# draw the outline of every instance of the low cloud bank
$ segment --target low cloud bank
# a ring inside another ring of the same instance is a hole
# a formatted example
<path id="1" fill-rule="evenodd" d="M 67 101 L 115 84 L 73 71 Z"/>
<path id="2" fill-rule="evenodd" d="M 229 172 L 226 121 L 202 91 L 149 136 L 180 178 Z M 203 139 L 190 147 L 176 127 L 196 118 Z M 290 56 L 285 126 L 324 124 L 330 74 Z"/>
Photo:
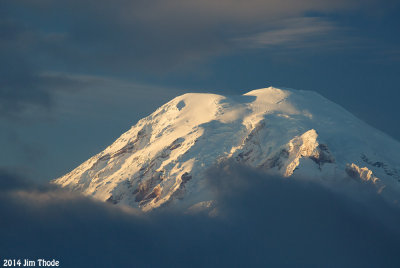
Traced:
<path id="1" fill-rule="evenodd" d="M 1 239 L 0 248 L 1 258 L 46 258 L 59 260 L 62 267 L 218 267 L 224 266 L 247 267 L 261 266 L 284 267 L 399 267 L 400 261 L 398 250 L 400 239 L 400 227 L 396 226 L 400 219 L 399 209 L 383 200 L 380 196 L 354 187 L 352 191 L 333 191 L 328 187 L 301 180 L 272 177 L 238 165 L 223 164 L 210 170 L 208 174 L 211 189 L 217 194 L 218 217 L 209 217 L 201 213 L 193 215 L 166 210 L 144 215 L 138 211 L 123 209 L 66 192 L 51 186 L 33 184 L 17 176 L 0 171 L 0 233 Z"/>

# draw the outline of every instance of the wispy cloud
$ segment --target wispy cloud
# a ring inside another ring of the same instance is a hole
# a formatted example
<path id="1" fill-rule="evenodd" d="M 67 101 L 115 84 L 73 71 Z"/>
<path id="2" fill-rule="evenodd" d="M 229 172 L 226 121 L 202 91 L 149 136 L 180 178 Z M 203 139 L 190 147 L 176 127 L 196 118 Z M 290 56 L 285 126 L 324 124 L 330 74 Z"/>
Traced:
<path id="1" fill-rule="evenodd" d="M 47 72 L 40 74 L 47 79 L 49 85 L 54 85 L 55 87 L 52 93 L 54 103 L 53 116 L 77 116 L 81 118 L 86 117 L 100 117 L 104 118 L 111 115 L 115 116 L 114 112 L 127 113 L 131 113 L 135 106 L 136 113 L 144 116 L 151 112 L 153 108 L 161 105 L 176 96 L 184 93 L 184 91 L 169 87 L 165 87 L 113 78 L 105 76 L 87 75 L 82 75 L 71 73 L 61 73 Z"/>
<path id="2" fill-rule="evenodd" d="M 331 22 L 320 18 L 300 17 L 298 18 L 285 20 L 271 29 L 256 33 L 249 36 L 233 39 L 240 47 L 249 48 L 265 48 L 278 46 L 287 47 L 319 46 L 322 40 L 339 29 Z"/>
<path id="3" fill-rule="evenodd" d="M 320 34 L 324 32 L 329 33 L 333 26 L 322 19 L 303 17 L 307 12 L 322 13 L 348 10 L 358 6 L 358 0 L 345 1 L 289 0 L 283 2 L 278 0 L 266 1 L 259 0 L 243 1 L 224 0 L 220 1 L 201 1 L 189 0 L 153 1 L 149 4 L 138 1 L 119 0 L 111 2 L 103 0 L 94 2 L 73 0 L 66 2 L 42 1 L 20 1 L 10 3 L 8 17 L 17 16 L 13 12 L 27 8 L 31 11 L 29 17 L 20 16 L 16 19 L 23 25 L 32 25 L 33 31 L 46 33 L 46 38 L 36 41 L 34 50 L 54 64 L 61 62 L 70 68 L 88 68 L 110 71 L 130 68 L 144 72 L 167 72 L 194 62 L 198 63 L 210 58 L 235 51 L 236 47 L 229 41 L 246 37 L 259 46 L 284 43 L 305 36 Z M 56 22 L 51 14 L 56 14 L 63 10 Z M 31 23 L 39 20 L 46 23 Z M 252 33 L 258 33 L 251 37 Z"/>
<path id="4" fill-rule="evenodd" d="M 86 75 L 63 72 L 55 72 L 47 71 L 41 72 L 26 70 L 27 71 L 14 73 L 1 81 L 2 85 L 0 88 L 0 119 L 23 121 L 35 119 L 56 118 L 62 116 L 72 116 L 87 117 L 110 113 L 116 110 L 129 110 L 128 107 L 135 107 L 145 112 L 143 116 L 150 112 L 147 108 L 159 106 L 170 99 L 177 95 L 184 93 L 176 88 L 164 87 L 104 76 Z"/>
<path id="5" fill-rule="evenodd" d="M 201 65 L 211 59 L 215 59 L 219 56 L 236 54 L 240 49 L 289 48 L 319 47 L 325 49 L 334 46 L 343 40 L 340 35 L 341 28 L 322 15 L 332 12 L 343 12 L 360 7 L 360 0 L 343 1 L 317 0 L 288 0 L 283 2 L 278 0 L 265 1 L 261 0 L 241 1 L 224 0 L 220 1 L 175 0 L 167 1 L 156 0 L 151 2 L 119 0 L 111 2 L 106 0 L 92 1 L 88 0 L 54 1 L 43 0 L 37 1 L 23 0 L 19 1 L 1 1 L 0 6 L 0 60 L 4 63 L 0 68 L 0 116 L 10 117 L 37 112 L 37 110 L 50 111 L 54 102 L 54 92 L 58 92 L 62 88 L 86 88 L 84 79 L 75 77 L 47 76 L 43 74 L 48 71 L 64 73 L 87 74 L 106 74 L 111 77 L 116 74 L 138 80 L 149 75 L 157 77 L 168 74 L 188 72 L 189 67 Z M 320 17 L 305 17 L 305 13 L 320 14 Z M 139 87 L 130 87 L 132 92 Z M 91 86 L 97 83 L 91 80 Z"/>

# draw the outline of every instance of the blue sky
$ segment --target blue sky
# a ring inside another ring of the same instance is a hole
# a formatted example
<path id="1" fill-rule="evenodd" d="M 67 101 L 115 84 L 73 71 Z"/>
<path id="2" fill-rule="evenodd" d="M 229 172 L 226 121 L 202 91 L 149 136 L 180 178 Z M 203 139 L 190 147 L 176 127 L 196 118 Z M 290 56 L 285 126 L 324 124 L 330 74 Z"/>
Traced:
<path id="1" fill-rule="evenodd" d="M 80 1 L 22 0 L 18 1 L 1 1 L 0 6 L 0 124 L 0 145 L 4 153 L 0 155 L 0 168 L 14 170 L 39 180 L 47 180 L 62 175 L 105 147 L 137 121 L 170 99 L 185 92 L 211 92 L 225 94 L 242 94 L 250 90 L 267 86 L 285 87 L 316 91 L 342 106 L 373 126 L 400 140 L 399 114 L 400 34 L 399 3 L 395 1 L 324 1 L 318 0 L 254 1 L 177 1 L 138 1 L 116 0 Z"/>

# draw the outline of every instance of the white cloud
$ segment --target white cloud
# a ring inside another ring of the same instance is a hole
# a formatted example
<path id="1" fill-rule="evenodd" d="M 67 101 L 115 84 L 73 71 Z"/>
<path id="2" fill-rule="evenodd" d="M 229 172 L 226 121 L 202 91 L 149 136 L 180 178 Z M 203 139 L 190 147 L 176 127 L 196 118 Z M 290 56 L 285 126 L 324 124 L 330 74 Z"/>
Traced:
<path id="1" fill-rule="evenodd" d="M 299 47 L 313 45 L 320 45 L 320 40 L 338 30 L 338 29 L 333 23 L 319 18 L 299 17 L 300 18 L 289 19 L 282 22 L 278 25 L 267 30 L 243 37 L 234 39 L 234 40 L 240 47 L 249 48 L 264 48 L 274 46 Z"/>

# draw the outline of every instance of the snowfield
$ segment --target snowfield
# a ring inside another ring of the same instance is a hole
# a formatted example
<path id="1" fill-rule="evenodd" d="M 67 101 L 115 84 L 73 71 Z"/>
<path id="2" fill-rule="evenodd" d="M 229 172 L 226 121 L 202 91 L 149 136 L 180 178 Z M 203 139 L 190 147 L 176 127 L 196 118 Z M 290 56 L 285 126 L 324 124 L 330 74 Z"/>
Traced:
<path id="1" fill-rule="evenodd" d="M 221 161 L 229 160 L 260 169 L 269 174 L 278 174 L 289 178 L 296 174 L 317 181 L 346 177 L 352 180 L 373 185 L 378 193 L 396 203 L 399 195 L 400 171 L 400 143 L 381 132 L 369 126 L 338 105 L 313 92 L 307 91 L 280 89 L 271 87 L 252 91 L 240 96 L 225 96 L 214 94 L 190 93 L 177 97 L 159 108 L 153 113 L 139 122 L 103 151 L 88 160 L 69 173 L 52 182 L 100 200 L 138 208 L 147 211 L 163 206 L 174 206 L 185 209 L 211 205 L 214 198 L 204 178 L 208 168 Z"/>

